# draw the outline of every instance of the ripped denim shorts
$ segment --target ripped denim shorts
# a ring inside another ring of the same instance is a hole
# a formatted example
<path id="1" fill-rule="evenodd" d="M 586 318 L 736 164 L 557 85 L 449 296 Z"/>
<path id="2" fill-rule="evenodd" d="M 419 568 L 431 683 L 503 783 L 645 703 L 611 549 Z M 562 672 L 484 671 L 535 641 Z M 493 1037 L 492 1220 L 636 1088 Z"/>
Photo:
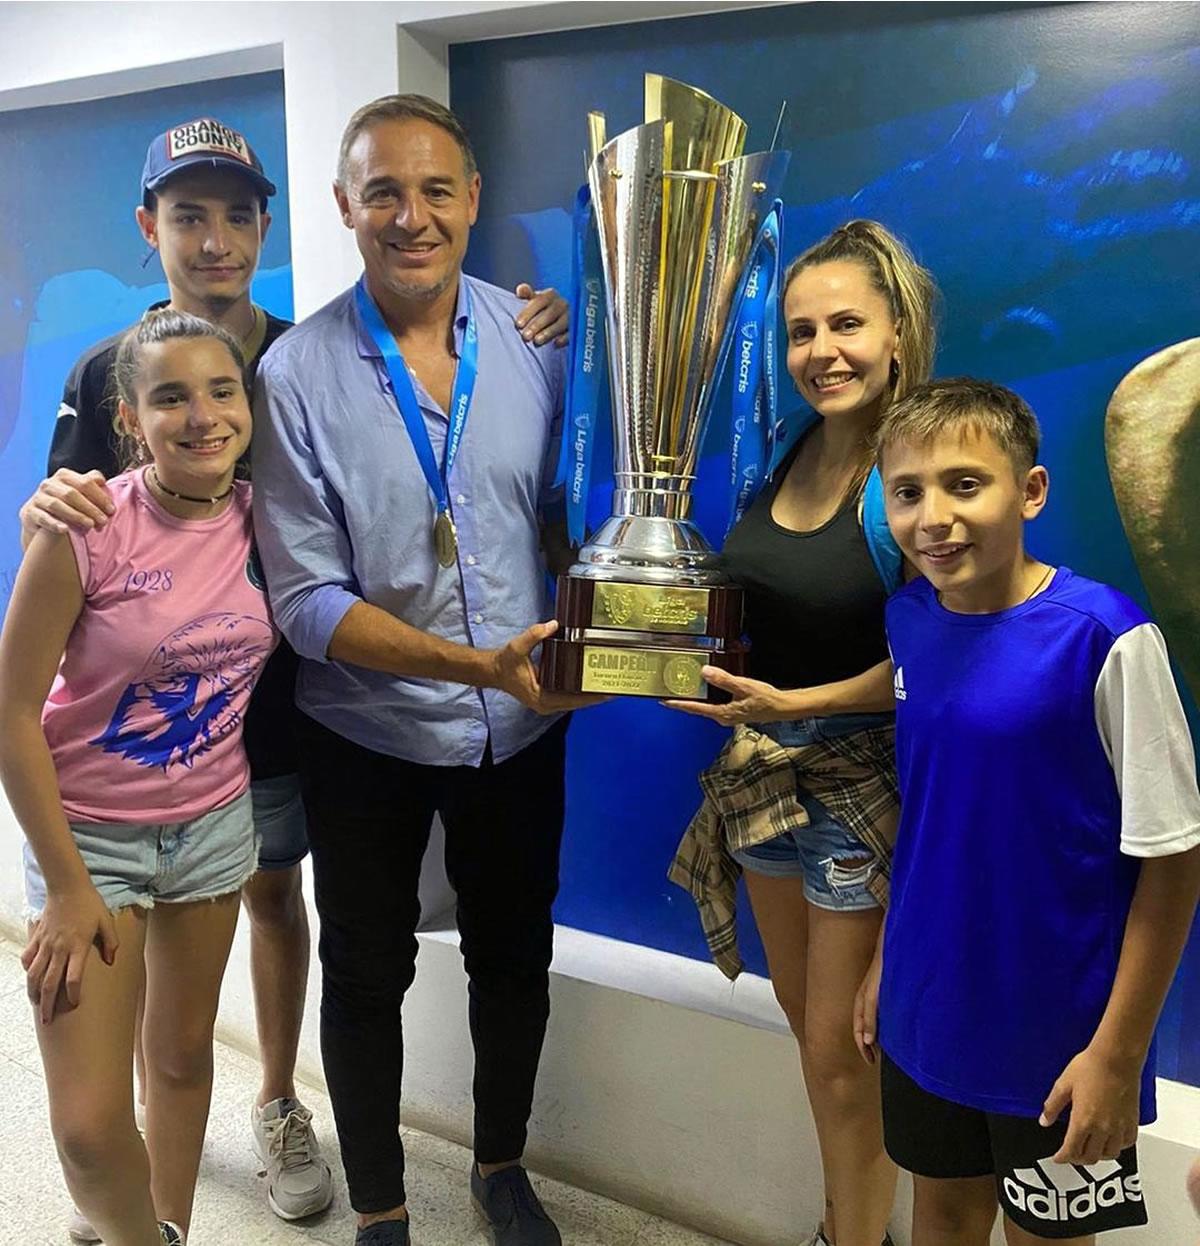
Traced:
<path id="1" fill-rule="evenodd" d="M 236 891 L 257 871 L 259 842 L 253 821 L 251 796 L 247 790 L 228 803 L 193 820 L 171 824 L 131 824 L 70 822 L 72 834 L 92 881 L 107 907 L 114 912 L 133 906 L 149 909 L 157 903 L 178 903 L 213 899 Z M 27 840 L 24 846 L 26 904 L 25 915 L 28 921 L 40 916 L 47 902 L 46 883 Z"/>
<path id="2" fill-rule="evenodd" d="M 867 888 L 877 869 L 872 849 L 855 836 L 827 807 L 802 788 L 797 794 L 810 819 L 809 826 L 732 854 L 744 871 L 774 877 L 802 877 L 805 897 L 814 906 L 833 911 L 861 911 L 880 907 Z M 874 714 L 846 714 L 762 724 L 756 728 L 784 747 L 798 747 L 862 730 L 889 725 L 894 721 L 893 713 Z"/>

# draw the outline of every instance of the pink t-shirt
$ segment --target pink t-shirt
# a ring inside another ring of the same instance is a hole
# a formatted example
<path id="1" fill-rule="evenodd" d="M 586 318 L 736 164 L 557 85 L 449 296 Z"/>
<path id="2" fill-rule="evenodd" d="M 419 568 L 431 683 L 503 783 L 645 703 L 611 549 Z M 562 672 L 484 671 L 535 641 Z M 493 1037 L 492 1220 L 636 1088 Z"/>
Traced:
<path id="1" fill-rule="evenodd" d="M 108 482 L 116 511 L 102 530 L 70 534 L 85 598 L 43 713 L 43 725 L 57 771 L 64 809 L 73 821 L 171 823 L 191 820 L 239 796 L 249 784 L 249 770 L 242 742 L 242 724 L 251 690 L 276 640 L 254 551 L 249 484 L 238 483 L 227 508 L 214 519 L 184 520 L 162 509 L 137 468 Z"/>

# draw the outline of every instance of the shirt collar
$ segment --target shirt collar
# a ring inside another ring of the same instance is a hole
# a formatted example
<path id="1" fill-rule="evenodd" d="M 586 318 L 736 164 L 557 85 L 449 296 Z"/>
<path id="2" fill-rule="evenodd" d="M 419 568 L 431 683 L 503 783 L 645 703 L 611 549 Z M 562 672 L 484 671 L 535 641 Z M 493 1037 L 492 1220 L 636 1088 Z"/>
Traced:
<path id="1" fill-rule="evenodd" d="M 470 278 L 460 270 L 453 327 L 455 350 L 456 357 L 461 357 L 468 317 L 466 285 Z M 360 357 L 382 359 L 382 354 L 359 316 L 353 289 L 349 294 L 356 333 L 358 352 Z"/>

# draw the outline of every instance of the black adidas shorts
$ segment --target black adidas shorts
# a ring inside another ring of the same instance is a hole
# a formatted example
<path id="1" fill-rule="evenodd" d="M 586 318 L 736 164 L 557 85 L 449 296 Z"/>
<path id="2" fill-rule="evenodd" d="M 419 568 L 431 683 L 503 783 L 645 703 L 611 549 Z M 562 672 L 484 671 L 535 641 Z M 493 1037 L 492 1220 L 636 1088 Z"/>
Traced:
<path id="1" fill-rule="evenodd" d="M 900 1167 L 925 1178 L 967 1178 L 994 1175 L 999 1202 L 1006 1216 L 1033 1236 L 1050 1239 L 1068 1238 L 1146 1224 L 1147 1217 L 1137 1165 L 1136 1144 L 1123 1152 L 1118 1160 L 1103 1160 L 1090 1166 L 1057 1164 L 1050 1162 L 1065 1137 L 1067 1125 L 1063 1118 L 1047 1129 L 1034 1119 L 987 1112 L 957 1104 L 927 1092 L 884 1055 L 881 1063 L 885 1150 Z"/>

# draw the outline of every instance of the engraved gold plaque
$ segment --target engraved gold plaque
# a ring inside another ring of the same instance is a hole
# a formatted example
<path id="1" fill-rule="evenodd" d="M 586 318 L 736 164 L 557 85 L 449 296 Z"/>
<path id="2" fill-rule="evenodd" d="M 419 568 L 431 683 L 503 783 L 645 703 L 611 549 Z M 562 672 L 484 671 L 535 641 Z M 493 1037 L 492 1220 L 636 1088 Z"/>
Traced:
<path id="1" fill-rule="evenodd" d="M 636 649 L 585 644 L 583 651 L 582 692 L 690 699 L 705 699 L 707 686 L 700 673 L 706 661 L 706 654 L 683 650 Z"/>
<path id="2" fill-rule="evenodd" d="M 709 611 L 709 589 L 685 588 L 653 584 L 635 584 L 627 582 L 597 581 L 594 587 L 591 626 L 635 631 L 701 635 L 706 633 Z"/>

